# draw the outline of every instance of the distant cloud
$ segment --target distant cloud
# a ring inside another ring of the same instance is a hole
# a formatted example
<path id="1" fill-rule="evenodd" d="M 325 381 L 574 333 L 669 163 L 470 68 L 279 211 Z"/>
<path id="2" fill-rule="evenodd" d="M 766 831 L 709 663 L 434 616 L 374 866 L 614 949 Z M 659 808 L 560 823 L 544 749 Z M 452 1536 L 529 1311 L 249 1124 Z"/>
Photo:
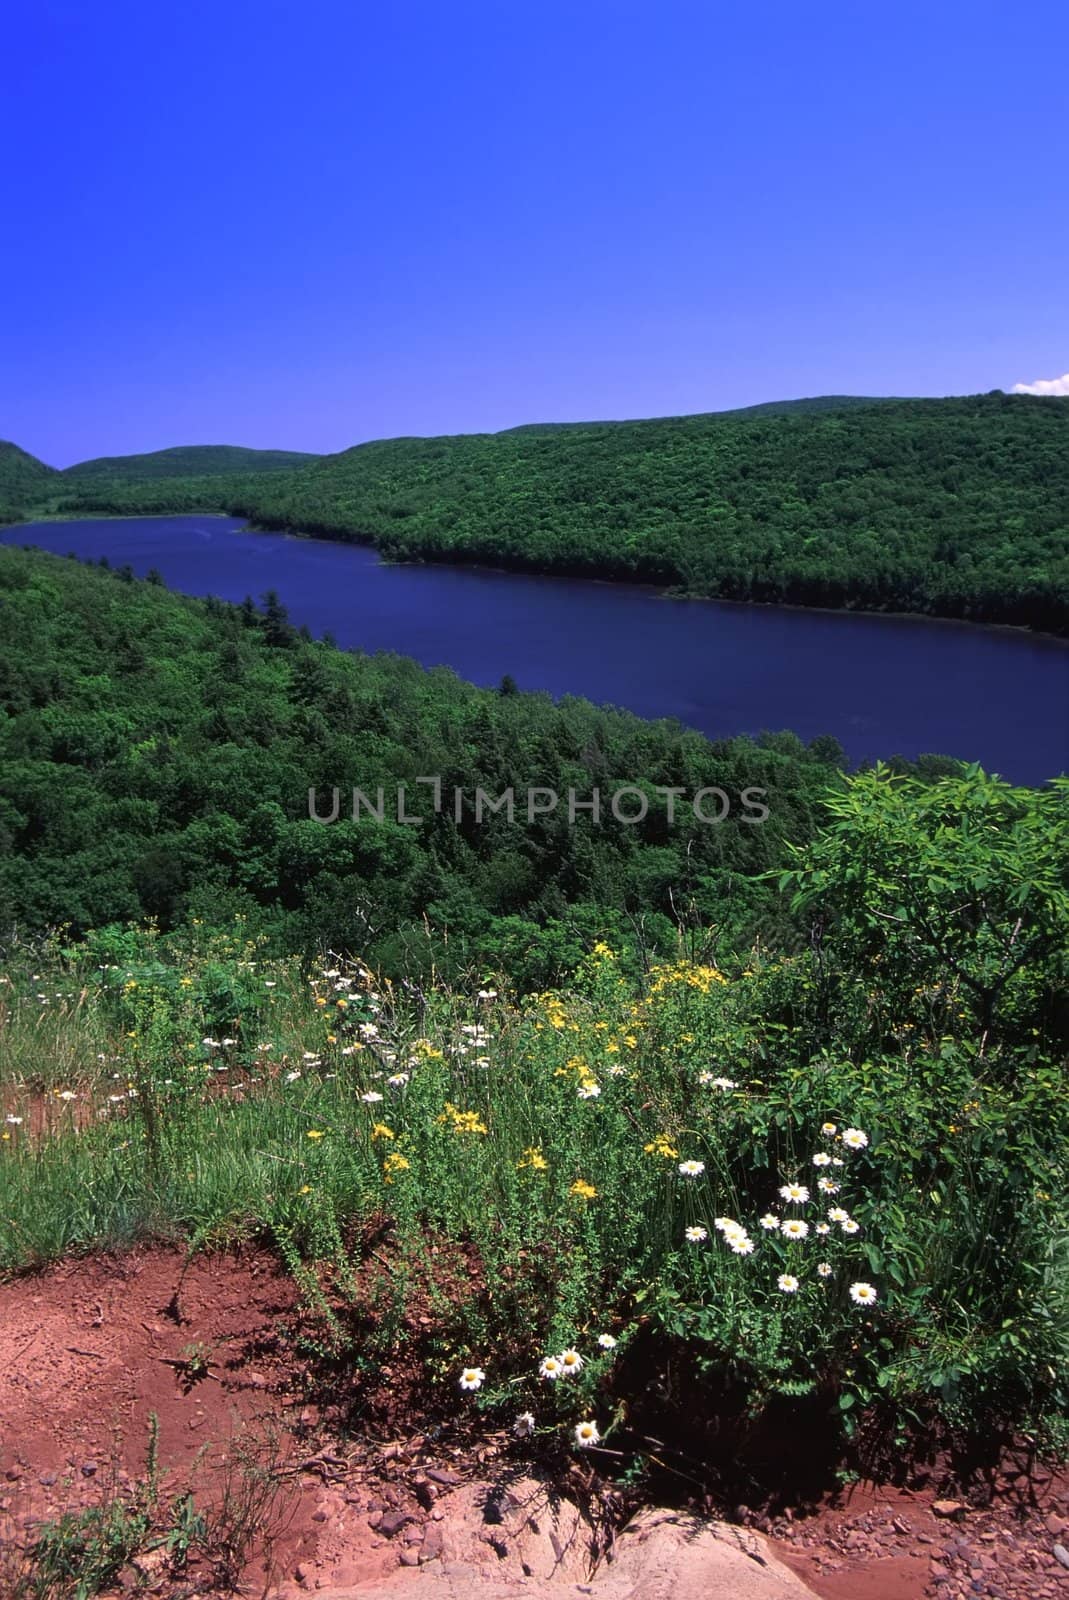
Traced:
<path id="1" fill-rule="evenodd" d="M 1051 379 L 1041 379 L 1031 383 L 1016 383 L 1013 387 L 1013 393 L 1043 396 L 1069 396 L 1069 371 L 1061 376 Z"/>

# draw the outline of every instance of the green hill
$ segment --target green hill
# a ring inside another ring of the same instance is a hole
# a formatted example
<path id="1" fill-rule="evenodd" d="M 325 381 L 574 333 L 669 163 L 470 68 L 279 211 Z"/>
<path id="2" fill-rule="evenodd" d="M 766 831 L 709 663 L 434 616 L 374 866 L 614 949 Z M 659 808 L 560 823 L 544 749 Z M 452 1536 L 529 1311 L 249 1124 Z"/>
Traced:
<path id="1" fill-rule="evenodd" d="M 212 477 L 221 475 L 265 473 L 311 466 L 321 458 L 311 453 L 276 450 L 263 450 L 221 445 L 201 445 L 170 448 L 145 454 L 96 458 L 68 467 L 62 474 L 64 479 L 150 480 L 183 477 Z"/>
<path id="2" fill-rule="evenodd" d="M 374 543 L 392 558 L 463 562 L 672 585 L 687 593 L 732 599 L 916 612 L 1069 630 L 1069 408 L 1062 401 L 995 394 L 950 399 L 788 403 L 752 412 L 516 430 L 490 435 L 402 439 L 362 444 L 302 471 L 248 485 L 228 506 L 265 527 Z"/>
<path id="3" fill-rule="evenodd" d="M 55 470 L 10 442 L 0 440 L 0 523 L 18 520 L 26 506 L 48 493 L 58 476 Z"/>

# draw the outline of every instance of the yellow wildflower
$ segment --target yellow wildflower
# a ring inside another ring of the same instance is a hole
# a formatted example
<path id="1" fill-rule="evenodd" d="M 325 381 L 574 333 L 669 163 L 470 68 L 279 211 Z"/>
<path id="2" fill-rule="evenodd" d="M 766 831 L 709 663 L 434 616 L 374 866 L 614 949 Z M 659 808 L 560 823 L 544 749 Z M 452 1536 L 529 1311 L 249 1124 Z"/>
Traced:
<path id="1" fill-rule="evenodd" d="M 517 1170 L 528 1168 L 538 1171 L 547 1170 L 548 1164 L 541 1151 L 540 1147 L 529 1147 L 524 1150 L 522 1159 L 517 1163 Z"/>
<path id="2" fill-rule="evenodd" d="M 595 1198 L 597 1194 L 596 1187 L 582 1179 L 578 1179 L 572 1185 L 569 1192 L 576 1197 L 589 1200 Z"/>
<path id="3" fill-rule="evenodd" d="M 396 1137 L 394 1133 L 387 1125 L 380 1123 L 374 1123 L 372 1127 L 370 1137 L 373 1142 L 379 1139 L 385 1139 L 392 1140 Z"/>

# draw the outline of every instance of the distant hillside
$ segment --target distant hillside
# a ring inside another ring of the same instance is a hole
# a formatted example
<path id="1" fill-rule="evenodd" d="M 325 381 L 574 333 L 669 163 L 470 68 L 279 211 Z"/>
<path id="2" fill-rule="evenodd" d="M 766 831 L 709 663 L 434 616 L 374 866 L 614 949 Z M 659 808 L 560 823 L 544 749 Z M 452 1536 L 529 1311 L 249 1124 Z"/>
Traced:
<path id="1" fill-rule="evenodd" d="M 146 454 L 97 458 L 68 467 L 62 474 L 64 479 L 150 480 L 164 478 L 193 477 L 203 478 L 223 475 L 265 473 L 311 466 L 321 458 L 311 453 L 274 450 L 263 450 L 221 445 L 203 445 L 172 448 Z"/>
<path id="2" fill-rule="evenodd" d="M 248 484 L 227 506 L 266 527 L 374 543 L 391 558 L 466 562 L 672 585 L 690 594 L 745 600 L 916 612 L 1069 630 L 1069 407 L 1063 401 L 994 394 L 931 400 L 822 400 L 780 403 L 742 413 L 515 430 L 489 435 L 402 439 L 363 444 L 301 471 Z"/>
<path id="3" fill-rule="evenodd" d="M 764 402 L 744 407 L 729 408 L 714 412 L 697 414 L 685 420 L 697 420 L 698 416 L 722 418 L 755 415 L 780 415 L 790 413 L 814 413 L 833 410 L 839 411 L 853 407 L 892 403 L 888 397 L 841 396 L 830 395 L 808 398 Z M 554 422 L 521 424 L 498 432 L 505 434 L 514 433 L 546 433 L 564 430 L 587 430 L 631 425 L 624 419 L 605 419 L 591 422 Z M 681 418 L 647 419 L 657 421 L 684 420 Z"/>
<path id="4" fill-rule="evenodd" d="M 47 492 L 58 475 L 55 470 L 10 442 L 0 440 L 0 523 L 18 520 L 25 507 Z"/>

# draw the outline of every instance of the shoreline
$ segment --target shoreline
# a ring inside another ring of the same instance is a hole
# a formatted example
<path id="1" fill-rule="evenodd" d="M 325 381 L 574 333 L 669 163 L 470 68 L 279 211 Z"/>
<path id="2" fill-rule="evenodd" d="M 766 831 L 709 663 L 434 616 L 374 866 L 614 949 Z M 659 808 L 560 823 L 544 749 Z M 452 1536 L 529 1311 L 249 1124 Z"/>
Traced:
<path id="1" fill-rule="evenodd" d="M 565 583 L 584 583 L 645 593 L 667 601 L 716 605 L 751 610 L 790 611 L 808 615 L 946 625 L 973 630 L 990 630 L 1050 642 L 1069 649 L 1069 634 L 1059 634 L 1023 623 L 950 616 L 934 612 L 871 609 L 863 606 L 828 606 L 788 600 L 739 599 L 711 594 L 692 594 L 643 580 L 494 565 L 474 560 L 433 560 L 424 556 L 407 559 L 386 558 L 372 538 L 344 538 L 337 535 L 303 532 L 290 528 L 267 528 L 249 520 L 234 532 L 277 535 L 298 540 L 374 550 L 381 565 L 402 568 L 455 569 L 511 578 L 528 578 Z M 88 512 L 43 514 L 27 518 L 25 522 L 0 527 L 1 535 L 29 525 L 79 523 L 94 521 L 160 521 L 186 517 L 199 517 L 240 522 L 241 517 L 217 509 L 162 512 Z"/>

